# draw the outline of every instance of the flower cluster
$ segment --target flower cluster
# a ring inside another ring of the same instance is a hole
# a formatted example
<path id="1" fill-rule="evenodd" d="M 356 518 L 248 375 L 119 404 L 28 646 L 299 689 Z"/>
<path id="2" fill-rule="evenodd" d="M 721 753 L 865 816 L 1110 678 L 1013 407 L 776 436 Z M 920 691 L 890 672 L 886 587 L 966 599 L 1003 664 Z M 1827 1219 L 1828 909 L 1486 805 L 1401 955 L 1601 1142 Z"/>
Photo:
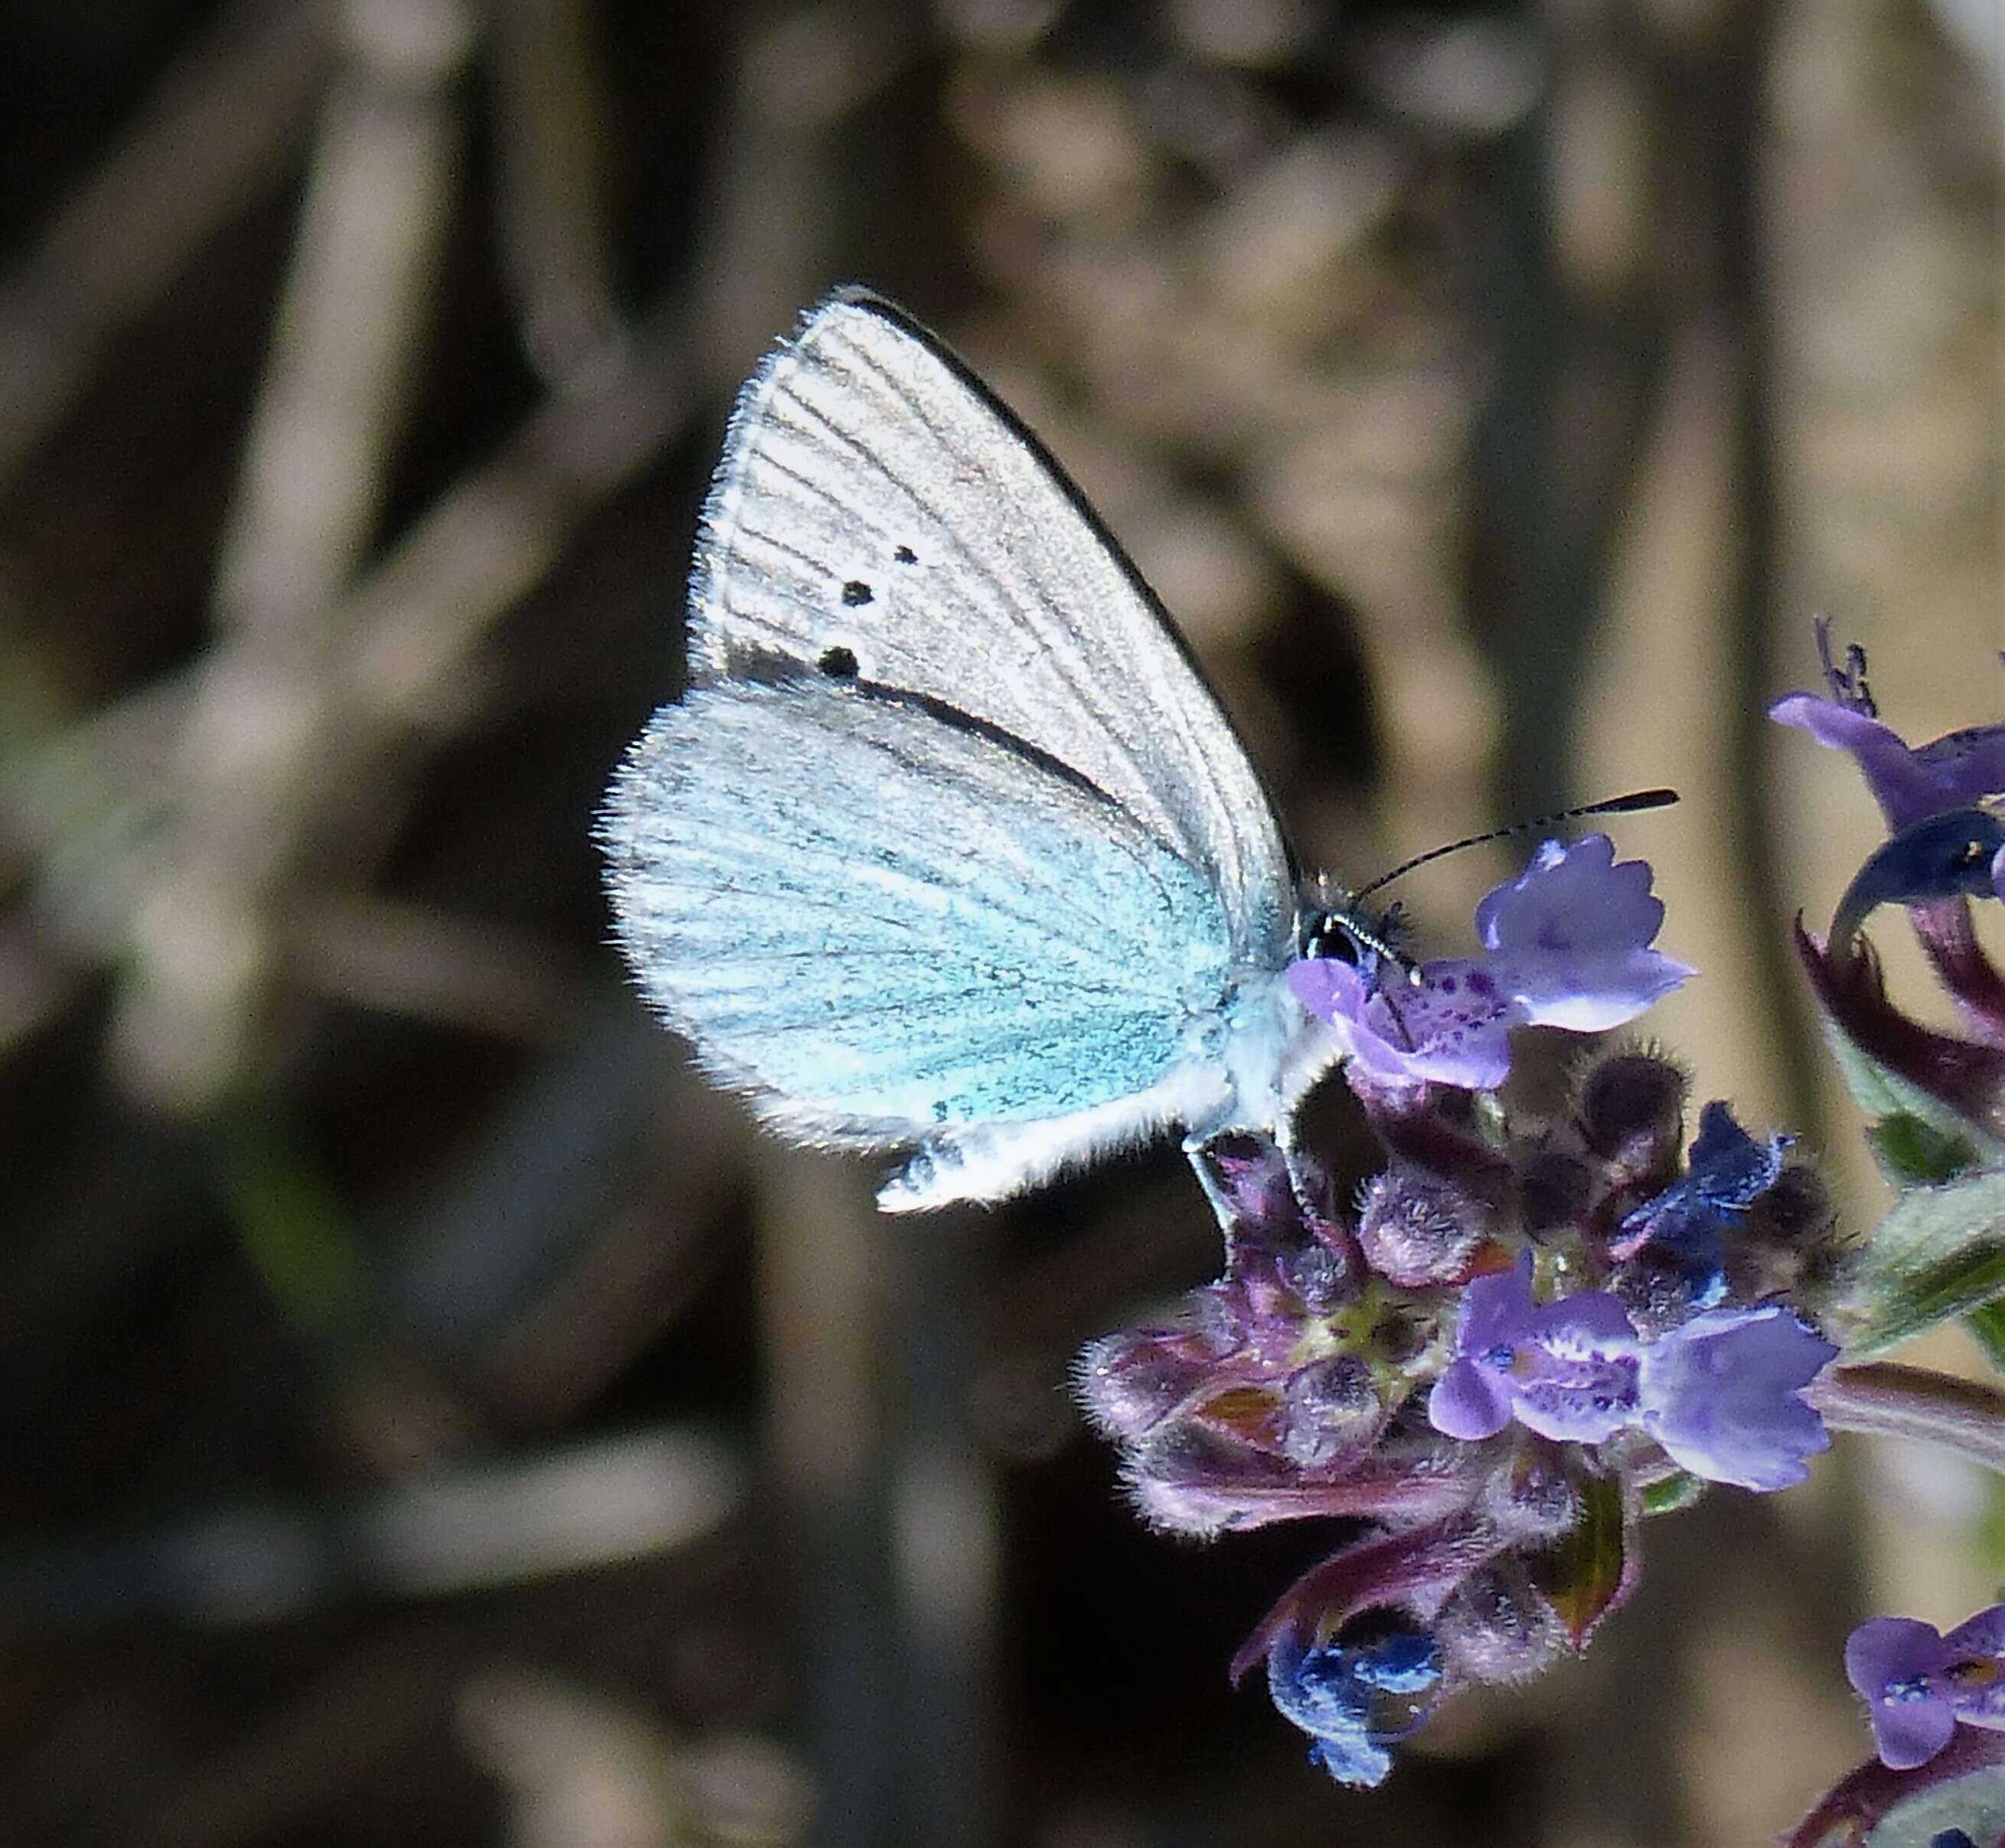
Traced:
<path id="1" fill-rule="evenodd" d="M 1819 1397 L 1826 1414 L 1857 1428 L 1951 1445 L 1995 1469 L 2005 1469 L 2005 1393 L 1869 1358 L 1937 1322 L 1961 1316 L 1998 1368 L 2005 1369 L 2005 977 L 1979 947 L 1970 901 L 2005 896 L 2005 723 L 1963 729 L 1912 748 L 1880 719 L 1857 647 L 1835 662 L 1825 625 L 1817 634 L 1826 692 L 1786 695 L 1770 715 L 1852 757 L 1880 806 L 1889 834 L 1866 855 L 1822 939 L 1798 926 L 1796 946 L 1842 1070 L 1868 1119 L 1868 1137 L 1897 1203 L 1862 1249 L 1846 1282 L 1847 1365 Z M 1995 1606 L 1945 1633 L 1908 1617 L 1876 1617 L 1856 1628 L 1845 1649 L 1845 1670 L 1866 1708 L 1877 1755 L 1828 1790 L 1789 1838 L 1793 1848 L 1850 1848 L 1869 1840 L 1925 1840 L 1949 1848 L 1996 1843 L 2005 1825 L 2005 1606 Z M 1902 907 L 1960 1021 L 1960 1031 L 1926 1024 L 1890 1000 L 1865 924 L 1884 905 Z"/>
<path id="2" fill-rule="evenodd" d="M 2005 895 L 2005 723 L 1974 726 L 1911 748 L 1879 716 L 1857 648 L 1838 662 L 1819 625 L 1825 692 L 1789 694 L 1771 715 L 1852 757 L 1886 818 L 1821 937 L 1797 924 L 1796 948 L 1895 1204 L 1870 1237 L 1842 1242 L 1821 1184 L 1786 1137 L 1751 1135 L 1722 1101 L 1704 1105 L 1688 1144 L 1684 1077 L 1652 1049 L 1595 1054 L 1559 1112 L 1529 1121 L 1504 1102 L 1515 1026 L 1596 1030 L 1624 1024 L 1691 972 L 1653 947 L 1663 916 L 1647 866 L 1617 862 L 1606 837 L 1541 848 L 1522 877 L 1489 894 L 1477 915 L 1480 956 L 1409 964 L 1378 925 L 1331 910 L 1286 981 L 1346 1044 L 1345 1077 L 1383 1152 L 1378 1173 L 1347 1200 L 1294 1144 L 1218 1137 L 1192 1152 L 1227 1235 L 1226 1273 L 1161 1323 L 1106 1337 L 1083 1356 L 1078 1386 L 1090 1414 L 1116 1444 L 1139 1507 L 1162 1527 L 1203 1537 L 1282 1521 L 1335 1520 L 1342 1544 L 1283 1593 L 1234 1660 L 1235 1679 L 1262 1664 L 1275 1706 L 1309 1737 L 1312 1758 L 1344 1784 L 1377 1784 L 1398 1745 L 1460 1686 L 1520 1682 L 1585 1642 L 1637 1582 L 1638 1525 L 1715 1483 L 1767 1492 L 1801 1479 L 1831 1425 L 1944 1445 L 2005 1473 L 2005 1390 L 1878 1359 L 1909 1335 L 1958 1317 L 2005 1374 L 2005 976 L 1979 946 L 1971 904 Z M 2005 1604 L 1947 1632 L 1908 1618 L 1875 1618 L 1853 1633 L 1845 1667 L 1866 1707 L 1878 1755 L 1828 1791 L 1789 1838 L 1793 1848 L 1860 1848 L 1870 1840 L 2005 1845 Z M 1955 1029 L 1924 1024 L 1890 1000 L 1866 926 L 1886 906 L 1903 908 L 1958 1014 Z"/>
<path id="3" fill-rule="evenodd" d="M 1829 696 L 1794 693 L 1775 703 L 1770 716 L 1854 757 L 1891 830 L 1888 839 L 1869 855 L 1842 898 L 1827 940 L 1798 929 L 1797 950 L 1828 1021 L 1866 1059 L 1919 1092 L 1949 1115 L 1996 1128 L 2005 1126 L 2005 979 L 1979 947 L 1968 901 L 2005 895 L 2005 820 L 1989 806 L 2005 795 L 2005 723 L 1961 729 L 1912 748 L 1880 720 L 1865 678 L 1863 654 L 1855 646 L 1842 667 L 1832 661 L 1827 625 L 1819 623 L 1817 635 Z M 1861 926 L 1875 908 L 1900 904 L 1969 1031 L 1954 1035 L 1925 1025 L 1891 1003 Z"/>
<path id="4" fill-rule="evenodd" d="M 1514 1130 L 1493 1091 L 1508 1063 L 1505 1026 L 1529 1019 L 1590 1028 L 1624 1021 L 1688 972 L 1649 947 L 1662 916 L 1647 871 L 1595 836 L 1569 848 L 1542 847 L 1526 876 L 1490 895 L 1478 917 L 1485 959 L 1428 964 L 1396 995 L 1338 961 L 1298 965 L 1294 991 L 1351 1036 L 1351 1084 L 1386 1152 L 1385 1168 L 1347 1207 L 1301 1153 L 1243 1135 L 1216 1139 L 1195 1154 L 1227 1224 L 1227 1269 L 1165 1323 L 1105 1337 L 1082 1357 L 1078 1387 L 1093 1420 L 1118 1444 L 1138 1506 L 1160 1527 L 1203 1537 L 1290 1520 L 1343 1520 L 1350 1540 L 1283 1593 L 1234 1663 L 1235 1678 L 1263 1661 L 1275 1706 L 1311 1737 L 1312 1756 L 1343 1783 L 1375 1785 L 1390 1768 L 1389 1751 L 1459 1686 L 1522 1681 L 1586 1639 L 1636 1581 L 1638 1522 L 1716 1481 L 1766 1491 L 1797 1480 L 1828 1438 L 1802 1392 L 1835 1353 L 1802 1307 L 1804 1285 L 1826 1272 L 1833 1224 L 1821 1186 L 1782 1139 L 1755 1140 L 1721 1103 L 1707 1105 L 1687 1150 L 1684 1076 L 1657 1053 L 1625 1049 L 1596 1059 L 1558 1118 Z"/>

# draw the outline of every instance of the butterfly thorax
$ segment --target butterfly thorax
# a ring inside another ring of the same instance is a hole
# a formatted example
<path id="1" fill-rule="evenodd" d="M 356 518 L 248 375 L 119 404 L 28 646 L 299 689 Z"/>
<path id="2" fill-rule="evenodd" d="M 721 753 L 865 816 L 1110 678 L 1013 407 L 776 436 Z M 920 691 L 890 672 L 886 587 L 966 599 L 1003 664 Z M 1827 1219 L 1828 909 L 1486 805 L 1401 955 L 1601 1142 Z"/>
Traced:
<path id="1" fill-rule="evenodd" d="M 1210 1103 L 1182 1117 L 1186 1129 L 1199 1136 L 1227 1127 L 1274 1133 L 1287 1124 L 1301 1094 L 1342 1054 L 1328 1027 L 1306 1013 L 1274 967 L 1248 963 L 1232 971 L 1223 1002 L 1207 1025 L 1210 1044 L 1193 1068 L 1208 1068 L 1215 1074 L 1218 1089 Z"/>

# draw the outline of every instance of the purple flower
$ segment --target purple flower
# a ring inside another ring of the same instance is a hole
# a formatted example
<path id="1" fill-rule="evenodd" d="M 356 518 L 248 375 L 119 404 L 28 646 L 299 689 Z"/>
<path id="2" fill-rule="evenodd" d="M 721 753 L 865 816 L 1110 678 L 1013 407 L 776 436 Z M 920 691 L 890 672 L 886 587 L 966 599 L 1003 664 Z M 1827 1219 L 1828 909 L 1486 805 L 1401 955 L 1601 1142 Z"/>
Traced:
<path id="1" fill-rule="evenodd" d="M 1929 1624 L 1904 1618 L 1877 1618 L 1857 1626 L 1847 1642 L 1845 1654 L 1847 1677 L 1867 1706 L 1880 1762 L 1891 1769 L 1908 1770 L 1930 1762 L 1948 1744 L 1959 1720 L 1993 1730 L 2005 1730 L 2005 1604 L 1983 1611 L 1944 1636 Z"/>
<path id="2" fill-rule="evenodd" d="M 1541 1435 L 1564 1441 L 1598 1443 L 1638 1419 L 1639 1411 L 1636 1333 L 1620 1302 L 1604 1291 L 1585 1291 L 1535 1308 L 1531 1293 L 1533 1260 L 1524 1252 L 1512 1270 L 1477 1277 L 1465 1288 L 1451 1362 L 1432 1389 L 1428 1406 L 1430 1423 L 1448 1436 L 1475 1441 L 1494 1435 L 1513 1419 Z"/>
<path id="3" fill-rule="evenodd" d="M 1435 1082 L 1471 1090 L 1494 1089 L 1508 1076 L 1509 1059 L 1507 1028 L 1524 1016 L 1483 965 L 1463 959 L 1433 961 L 1420 965 L 1419 983 L 1389 989 L 1359 968 L 1331 957 L 1296 961 L 1286 971 L 1287 986 L 1308 1011 L 1349 1031 L 1352 1077 L 1394 1087 Z"/>
<path id="4" fill-rule="evenodd" d="M 1711 1311 L 1673 1328 L 1642 1349 L 1640 1385 L 1643 1426 L 1676 1463 L 1694 1475 L 1763 1492 L 1778 1489 L 1804 1479 L 1808 1456 L 1828 1448 L 1829 1437 L 1817 1413 L 1801 1397 L 1802 1390 L 1835 1355 L 1838 1349 L 1787 1309 L 1773 1304 L 1759 1308 Z"/>
<path id="5" fill-rule="evenodd" d="M 1435 1082 L 1473 1090 L 1495 1089 L 1509 1071 L 1508 1028 L 1539 1024 L 1579 1032 L 1602 1031 L 1629 1021 L 1694 971 L 1649 947 L 1663 923 L 1663 905 L 1650 894 L 1651 869 L 1642 861 L 1615 863 L 1610 838 L 1597 833 L 1569 845 L 1542 844 L 1524 874 L 1488 894 L 1477 909 L 1476 926 L 1488 954 L 1480 960 L 1448 959 L 1422 964 L 1417 984 L 1396 985 L 1334 957 L 1298 960 L 1287 972 L 1289 988 L 1310 1012 L 1348 1031 L 1355 1074 L 1392 1087 Z"/>
<path id="6" fill-rule="evenodd" d="M 1311 1737 L 1311 1762 L 1321 1763 L 1340 1783 L 1355 1787 L 1376 1787 L 1392 1769 L 1386 1747 L 1411 1735 L 1427 1719 L 1443 1676 L 1440 1649 L 1429 1633 L 1396 1620 L 1366 1641 L 1309 1644 L 1294 1624 L 1276 1635 L 1267 1658 L 1269 1690 L 1277 1710 Z"/>
<path id="7" fill-rule="evenodd" d="M 1535 1307 L 1531 1296 L 1532 1259 L 1525 1253 L 1511 1271 L 1480 1277 L 1466 1288 L 1451 1361 L 1431 1390 L 1428 1420 L 1445 1435 L 1471 1441 L 1493 1436 L 1512 1420 L 1548 1439 L 1593 1444 L 1639 1425 L 1691 1474 L 1758 1491 L 1778 1489 L 1803 1478 L 1807 1456 L 1828 1446 L 1828 1434 L 1800 1391 L 1837 1353 L 1835 1347 L 1780 1306 L 1712 1312 L 1691 1318 L 1652 1342 L 1641 1341 L 1620 1302 L 1608 1293 L 1589 1290 Z"/>
<path id="8" fill-rule="evenodd" d="M 1719 1302 L 1726 1288 L 1722 1233 L 1743 1223 L 1748 1211 L 1776 1182 L 1790 1139 L 1777 1136 L 1758 1144 L 1740 1126 L 1726 1102 L 1714 1100 L 1702 1109 L 1699 1133 L 1690 1148 L 1687 1172 L 1676 1182 L 1624 1217 L 1609 1249 L 1617 1260 L 1633 1257 L 1647 1242 L 1675 1256 L 1691 1282 L 1692 1303 L 1708 1308 Z"/>
<path id="9" fill-rule="evenodd" d="M 1938 1684 L 1953 1660 L 1950 1649 L 1936 1627 L 1913 1619 L 1880 1617 L 1855 1628 L 1847 1642 L 1844 1656 L 1848 1678 L 1866 1704 L 1880 1761 L 1892 1769 L 1908 1769 L 1922 1765 L 1941 1751 L 1955 1731 L 1955 1714 Z"/>
<path id="10" fill-rule="evenodd" d="M 1912 748 L 1881 721 L 1865 680 L 1863 652 L 1853 647 L 1842 669 L 1831 661 L 1828 622 L 1820 618 L 1817 624 L 1817 646 L 1831 697 L 1796 692 L 1782 697 L 1769 709 L 1771 719 L 1805 729 L 1821 743 L 1852 754 L 1892 830 L 1897 833 L 1926 818 L 1969 806 L 1982 797 L 2005 792 L 2005 725 L 1965 728 Z"/>
<path id="11" fill-rule="evenodd" d="M 1614 862 L 1613 842 L 1606 834 L 1592 834 L 1567 847 L 1550 841 L 1540 846 L 1525 874 L 1491 891 L 1477 908 L 1476 923 L 1493 973 L 1520 1000 L 1526 1021 L 1582 1033 L 1603 1031 L 1627 1022 L 1696 971 L 1648 947 L 1663 925 L 1664 906 L 1651 892 L 1652 871 L 1646 861 Z"/>

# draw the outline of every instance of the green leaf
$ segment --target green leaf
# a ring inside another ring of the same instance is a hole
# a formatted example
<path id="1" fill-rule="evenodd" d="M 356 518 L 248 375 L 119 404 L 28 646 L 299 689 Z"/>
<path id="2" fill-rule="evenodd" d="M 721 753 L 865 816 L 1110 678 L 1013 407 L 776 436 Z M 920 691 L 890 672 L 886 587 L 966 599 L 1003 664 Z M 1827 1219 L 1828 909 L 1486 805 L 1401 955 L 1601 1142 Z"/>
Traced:
<path id="1" fill-rule="evenodd" d="M 1965 1326 L 1982 1348 L 1994 1368 L 2005 1372 L 2005 1300 L 1995 1300 L 1979 1307 L 1965 1316 Z"/>
<path id="2" fill-rule="evenodd" d="M 1627 1554 L 1622 1491 L 1619 1481 L 1613 1476 L 1577 1476 L 1575 1484 L 1581 1496 L 1581 1512 L 1571 1531 L 1554 1547 L 1533 1557 L 1530 1562 L 1530 1576 L 1565 1628 L 1575 1649 L 1584 1649 L 1596 1626 L 1628 1591 Z"/>
<path id="3" fill-rule="evenodd" d="M 1706 1493 L 1708 1484 L 1703 1479 L 1680 1470 L 1643 1488 L 1641 1498 L 1642 1512 L 1647 1516 L 1679 1511 L 1696 1504 Z"/>
<path id="4" fill-rule="evenodd" d="M 1904 1194 L 1874 1231 L 1850 1292 L 1853 1306 L 1864 1318 L 1845 1344 L 1848 1359 L 1877 1354 L 1952 1316 L 1968 1316 L 2005 1295 L 2005 1172 L 1993 1168 L 1947 1186 L 1915 1187 Z"/>
<path id="5" fill-rule="evenodd" d="M 1966 1118 L 1933 1094 L 1872 1059 L 1828 1017 L 1824 1023 L 1825 1035 L 1842 1077 L 1869 1123 L 1869 1141 L 1884 1172 L 1897 1189 L 1941 1184 L 1980 1162 L 1992 1166 L 2005 1165 L 2005 1144 L 1984 1125 Z"/>
<path id="6" fill-rule="evenodd" d="M 1868 1126 L 1868 1141 L 1883 1171 L 1898 1188 L 1939 1184 L 1950 1180 L 1975 1163 L 1979 1154 L 1968 1134 L 1950 1133 L 1908 1112 L 1896 1112 Z"/>
<path id="7" fill-rule="evenodd" d="M 1927 1848 L 1944 1832 L 1959 1829 L 1976 1843 L 1992 1843 L 2005 1830 L 2005 1767 L 1986 1767 L 1923 1790 L 1919 1795 L 1891 1804 L 1866 1838 L 1872 1848 Z"/>

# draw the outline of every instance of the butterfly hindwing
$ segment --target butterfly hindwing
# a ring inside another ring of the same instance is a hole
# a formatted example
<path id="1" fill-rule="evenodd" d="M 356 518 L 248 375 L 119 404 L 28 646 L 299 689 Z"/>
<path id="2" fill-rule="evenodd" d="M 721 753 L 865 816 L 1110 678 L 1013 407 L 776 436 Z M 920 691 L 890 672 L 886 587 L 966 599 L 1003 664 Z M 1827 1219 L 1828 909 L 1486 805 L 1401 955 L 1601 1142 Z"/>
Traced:
<path id="1" fill-rule="evenodd" d="M 1026 1124 L 1105 1108 L 1175 1080 L 1223 996 L 1232 955 L 1217 894 L 1176 855 L 1091 786 L 926 704 L 847 682 L 808 679 L 718 683 L 659 712 L 616 778 L 603 821 L 621 942 L 649 997 L 725 1081 L 749 1091 L 767 1119 L 807 1140 L 883 1147 L 983 1123 Z"/>

